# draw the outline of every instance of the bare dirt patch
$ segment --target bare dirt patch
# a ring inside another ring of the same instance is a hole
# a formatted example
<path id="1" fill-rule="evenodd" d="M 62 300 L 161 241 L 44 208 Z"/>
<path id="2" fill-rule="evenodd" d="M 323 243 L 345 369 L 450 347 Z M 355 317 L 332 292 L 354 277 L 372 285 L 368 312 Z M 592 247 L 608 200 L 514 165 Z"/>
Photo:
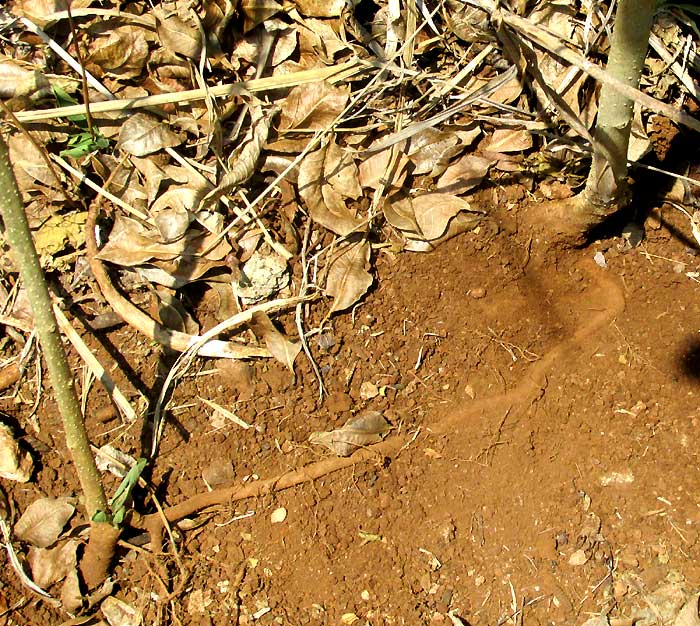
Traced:
<path id="1" fill-rule="evenodd" d="M 529 254 L 530 243 L 504 231 L 488 239 L 475 233 L 457 237 L 428 256 L 377 252 L 380 284 L 353 313 L 327 322 L 313 348 L 327 385 L 328 401 L 319 402 L 316 379 L 306 361 L 299 361 L 297 379 L 275 362 L 251 363 L 241 374 L 204 360 L 175 390 L 174 409 L 150 480 L 168 505 L 208 490 L 201 473 L 220 488 L 277 476 L 328 456 L 328 451 L 307 444 L 311 432 L 336 428 L 365 408 L 384 411 L 403 447 L 308 483 L 192 516 L 186 530 L 176 532 L 183 573 L 168 558 L 165 571 L 146 555 L 124 547 L 115 574 L 123 598 L 143 609 L 147 623 L 225 624 L 237 622 L 328 624 L 354 613 L 364 624 L 450 623 L 450 614 L 468 624 L 496 624 L 523 618 L 523 623 L 579 623 L 599 612 L 624 621 L 663 582 L 698 587 L 696 547 L 700 518 L 695 500 L 698 363 L 696 257 L 665 228 L 647 229 L 648 238 L 640 247 L 624 251 L 621 238 L 604 241 L 607 270 L 592 264 L 593 249 L 542 260 Z M 29 440 L 46 445 L 37 482 L 10 494 L 20 510 L 39 493 L 77 492 L 51 405 L 44 403 L 39 414 L 40 431 Z M 123 328 L 103 336 L 147 386 L 158 373 L 158 355 L 148 345 Z M 2 576 L 10 623 L 45 623 L 59 618 L 27 596 L 8 570 Z M 89 425 L 95 445 L 117 440 L 129 453 L 140 454 L 140 427 L 93 420 Z M 217 427 L 210 420 L 212 411 L 199 397 L 224 405 L 255 427 L 245 430 L 232 423 Z M 179 594 L 169 601 L 156 577 L 166 571 Z M 285 521 L 271 524 L 271 513 L 282 506 L 288 512 Z M 10 416 L 22 408 L 5 403 L 4 409 Z"/>

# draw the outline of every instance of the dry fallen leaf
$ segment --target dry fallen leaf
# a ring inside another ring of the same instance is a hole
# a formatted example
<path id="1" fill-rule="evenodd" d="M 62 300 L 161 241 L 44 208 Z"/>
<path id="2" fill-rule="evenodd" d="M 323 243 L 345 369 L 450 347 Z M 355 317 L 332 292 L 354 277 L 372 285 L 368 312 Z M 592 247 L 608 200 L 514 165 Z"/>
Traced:
<path id="1" fill-rule="evenodd" d="M 143 156 L 154 153 L 162 149 L 179 145 L 183 142 L 178 135 L 167 127 L 164 123 L 154 116 L 146 113 L 138 112 L 129 117 L 122 126 L 119 134 L 118 147 L 135 156 Z"/>
<path id="2" fill-rule="evenodd" d="M 500 128 L 495 130 L 493 134 L 482 148 L 491 152 L 504 153 L 521 152 L 532 148 L 533 144 L 532 136 L 527 130 L 517 129 Z"/>
<path id="3" fill-rule="evenodd" d="M 32 458 L 29 452 L 21 449 L 9 426 L 0 423 L 0 477 L 10 480 L 24 483 L 29 481 L 33 472 L 34 466 Z"/>
<path id="4" fill-rule="evenodd" d="M 347 87 L 335 87 L 324 81 L 294 87 L 285 100 L 280 119 L 280 130 L 302 129 L 315 130 L 326 130 L 344 109 L 350 96 Z"/>
<path id="5" fill-rule="evenodd" d="M 342 428 L 330 431 L 312 433 L 309 438 L 309 443 L 325 446 L 337 455 L 344 457 L 349 456 L 358 449 L 363 447 L 381 442 L 391 430 L 391 426 L 379 411 L 368 411 L 347 421 Z"/>
<path id="6" fill-rule="evenodd" d="M 464 145 L 460 143 L 456 134 L 452 132 L 440 131 L 434 128 L 428 128 L 410 138 L 407 147 L 407 153 L 414 166 L 413 175 L 427 174 L 432 177 L 439 176 L 446 168 L 450 160 L 464 149 Z"/>
<path id="7" fill-rule="evenodd" d="M 430 193 L 414 198 L 412 203 L 416 221 L 425 239 L 432 240 L 441 236 L 445 231 L 450 220 L 461 211 L 472 212 L 471 205 L 466 200 L 450 194 Z"/>
<path id="8" fill-rule="evenodd" d="M 364 239 L 358 242 L 344 242 L 337 247 L 329 264 L 328 273 L 325 288 L 325 293 L 333 297 L 334 301 L 330 312 L 336 312 L 344 310 L 356 303 L 367 291 L 373 282 L 373 278 L 367 269 L 370 258 L 370 243 Z"/>
<path id="9" fill-rule="evenodd" d="M 136 78 L 141 74 L 148 59 L 149 53 L 148 43 L 143 28 L 130 25 L 115 28 L 109 31 L 109 37 L 94 40 L 93 50 L 87 60 L 88 64 L 98 65 L 106 75 L 124 80 Z"/>
<path id="10" fill-rule="evenodd" d="M 75 511 L 75 498 L 65 497 L 57 498 L 40 498 L 29 505 L 14 526 L 14 533 L 17 538 L 39 548 L 46 548 L 54 544 L 61 534 L 64 527 Z"/>
<path id="11" fill-rule="evenodd" d="M 298 184 L 299 194 L 307 206 L 313 220 L 337 234 L 346 235 L 361 228 L 363 223 L 346 205 L 346 199 L 359 197 L 361 191 L 357 179 L 357 170 L 353 162 L 343 155 L 341 148 L 331 140 L 320 149 L 307 155 L 300 164 L 298 175 Z"/>
<path id="12" fill-rule="evenodd" d="M 50 92 L 50 84 L 48 79 L 44 76 L 40 70 L 36 69 L 33 65 L 13 59 L 0 59 L 0 97 L 6 100 L 22 96 L 28 96 L 38 98 L 41 94 Z"/>
<path id="13" fill-rule="evenodd" d="M 308 17 L 339 17 L 342 13 L 346 6 L 346 0 L 294 0 L 299 12 Z"/>
<path id="14" fill-rule="evenodd" d="M 157 33 L 164 47 L 171 52 L 193 60 L 198 60 L 202 50 L 202 38 L 198 28 L 190 21 L 186 21 L 176 14 L 159 11 L 156 14 Z"/>
<path id="15" fill-rule="evenodd" d="M 260 312 L 255 312 L 248 324 L 258 338 L 263 340 L 268 349 L 274 358 L 284 365 L 292 372 L 294 368 L 294 362 L 302 347 L 301 342 L 292 342 L 282 333 L 275 327 L 272 321 L 266 313 Z"/>
<path id="16" fill-rule="evenodd" d="M 440 177 L 436 180 L 436 192 L 458 195 L 462 194 L 479 185 L 487 173 L 493 161 L 489 159 L 470 154 L 460 158 L 455 162 L 449 165 Z"/>
<path id="17" fill-rule="evenodd" d="M 34 582 L 41 587 L 46 588 L 64 579 L 70 571 L 77 567 L 77 550 L 80 543 L 77 539 L 71 539 L 53 548 L 46 549 L 33 547 L 28 551 L 28 560 Z"/>

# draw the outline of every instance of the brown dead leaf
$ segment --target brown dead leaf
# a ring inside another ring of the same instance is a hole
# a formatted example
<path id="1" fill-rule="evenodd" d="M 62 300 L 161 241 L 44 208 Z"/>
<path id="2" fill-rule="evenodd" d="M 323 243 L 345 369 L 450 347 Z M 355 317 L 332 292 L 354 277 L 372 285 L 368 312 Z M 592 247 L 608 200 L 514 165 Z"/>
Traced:
<path id="1" fill-rule="evenodd" d="M 134 114 L 125 121 L 119 133 L 118 147 L 135 156 L 144 156 L 156 152 L 165 148 L 179 145 L 182 141 L 178 135 L 157 118 L 146 113 L 139 112 Z"/>
<path id="2" fill-rule="evenodd" d="M 450 220 L 461 211 L 474 212 L 469 202 L 452 194 L 436 193 L 430 193 L 411 199 L 416 221 L 425 239 L 429 241 L 440 237 L 445 231 Z"/>
<path id="3" fill-rule="evenodd" d="M 444 193 L 457 195 L 462 194 L 479 185 L 487 173 L 493 161 L 489 159 L 470 154 L 462 157 L 450 165 L 446 169 L 436 182 L 436 191 L 440 193 Z"/>
<path id="4" fill-rule="evenodd" d="M 247 32 L 251 30 L 256 26 L 276 14 L 282 10 L 282 5 L 275 0 L 241 0 L 240 7 L 245 17 L 245 31 Z"/>
<path id="5" fill-rule="evenodd" d="M 42 157 L 40 150 L 24 135 L 20 134 L 10 136 L 8 144 L 12 166 L 19 189 L 25 200 L 29 198 L 30 192 L 37 190 L 58 189 L 58 184 L 53 174 Z"/>
<path id="6" fill-rule="evenodd" d="M 80 543 L 77 539 L 71 539 L 53 548 L 41 548 L 31 547 L 28 553 L 28 560 L 34 582 L 42 588 L 46 588 L 64 579 L 70 571 L 77 567 L 77 549 Z"/>
<path id="7" fill-rule="evenodd" d="M 108 37 L 95 40 L 92 52 L 86 61 L 90 64 L 98 66 L 106 75 L 124 80 L 135 78 L 141 75 L 149 55 L 148 43 L 143 28 L 130 25 L 118 27 L 110 31 Z"/>
<path id="8" fill-rule="evenodd" d="M 440 175 L 446 168 L 451 158 L 455 156 L 464 149 L 455 133 L 438 130 L 434 128 L 429 128 L 411 137 L 408 142 L 407 151 L 410 160 L 414 165 L 413 175 L 427 174 L 432 177 Z"/>
<path id="9" fill-rule="evenodd" d="M 24 15 L 29 18 L 36 24 L 41 27 L 46 26 L 45 16 L 55 12 L 68 10 L 68 0 L 19 0 L 13 4 L 13 11 L 20 15 Z M 75 1 L 70 4 L 74 9 L 78 6 Z"/>
<path id="10" fill-rule="evenodd" d="M 39 548 L 46 548 L 54 544 L 61 534 L 65 525 L 72 516 L 75 510 L 75 498 L 61 497 L 59 498 L 41 498 L 36 500 L 29 505 L 14 526 L 14 533 L 17 538 Z"/>
<path id="11" fill-rule="evenodd" d="M 435 250 L 439 245 L 460 234 L 471 231 L 476 228 L 483 218 L 482 215 L 470 212 L 460 212 L 451 220 L 444 234 L 438 238 L 430 241 L 423 239 L 412 238 L 408 235 L 404 248 L 406 251 L 427 253 Z"/>
<path id="12" fill-rule="evenodd" d="M 373 277 L 367 270 L 370 258 L 370 246 L 366 239 L 355 242 L 342 242 L 335 251 L 329 266 L 325 289 L 325 293 L 335 299 L 330 312 L 337 312 L 347 309 L 359 300 L 367 291 L 373 282 Z"/>
<path id="13" fill-rule="evenodd" d="M 391 426 L 380 412 L 374 411 L 367 411 L 362 414 L 347 421 L 342 428 L 331 431 L 315 432 L 310 435 L 309 442 L 313 444 L 325 446 L 337 455 L 343 457 L 349 456 L 358 449 L 367 446 L 381 442 L 391 430 Z"/>
<path id="14" fill-rule="evenodd" d="M 100 608 L 109 626 L 138 626 L 143 623 L 143 616 L 141 611 L 130 604 L 113 596 L 108 596 L 101 604 Z"/>
<path id="15" fill-rule="evenodd" d="M 203 233 L 192 230 L 188 231 L 185 236 L 171 243 L 163 243 L 159 232 L 150 230 L 139 222 L 118 213 L 107 243 L 96 256 L 101 260 L 127 267 L 141 265 L 153 259 L 169 261 L 184 257 L 205 258 L 214 261 L 222 261 L 231 250 L 230 246 L 224 238 L 216 244 L 210 251 L 208 249 L 217 236 L 211 233 Z M 200 255 L 201 250 L 208 250 L 204 256 Z"/>
<path id="16" fill-rule="evenodd" d="M 6 100 L 12 98 L 27 96 L 36 98 L 45 93 L 49 93 L 51 88 L 49 81 L 42 72 L 37 69 L 31 64 L 12 59 L 2 59 L 0 62 L 0 97 Z"/>
<path id="17" fill-rule="evenodd" d="M 320 149 L 307 155 L 299 165 L 298 182 L 299 194 L 307 206 L 313 220 L 339 235 L 346 235 L 362 226 L 362 221 L 346 206 L 345 198 L 357 198 L 361 193 L 357 178 L 357 168 L 348 155 L 344 154 L 340 147 L 332 139 Z"/>
<path id="18" fill-rule="evenodd" d="M 532 148 L 533 144 L 532 136 L 527 130 L 519 129 L 500 128 L 495 130 L 493 134 L 482 148 L 491 152 L 508 153 L 521 152 Z"/>
<path id="19" fill-rule="evenodd" d="M 179 15 L 158 11 L 156 14 L 156 27 L 157 33 L 164 47 L 170 52 L 197 61 L 201 55 L 202 49 L 202 38 L 196 25 L 189 20 L 182 19 Z"/>
<path id="20" fill-rule="evenodd" d="M 386 202 L 383 209 L 384 215 L 389 224 L 406 235 L 415 237 L 420 236 L 420 230 L 416 221 L 412 203 L 409 198 L 403 198 L 393 202 Z"/>
<path id="21" fill-rule="evenodd" d="M 303 22 L 296 25 L 299 37 L 299 45 L 301 53 L 320 57 L 323 62 L 330 64 L 336 61 L 337 57 L 343 52 L 353 51 L 348 44 L 340 38 L 336 32 L 328 22 L 316 19 L 308 19 Z"/>
<path id="22" fill-rule="evenodd" d="M 299 12 L 308 17 L 339 17 L 346 5 L 346 0 L 294 0 Z"/>
<path id="23" fill-rule="evenodd" d="M 199 199 L 199 192 L 190 186 L 173 187 L 157 198 L 150 208 L 156 226 L 161 235 L 163 242 L 170 243 L 179 239 L 185 234 L 193 218 L 191 211 Z"/>
<path id="24" fill-rule="evenodd" d="M 391 162 L 392 152 L 392 148 L 388 148 L 372 154 L 361 163 L 359 167 L 359 182 L 362 187 L 376 190 L 383 181 L 395 189 L 400 189 L 406 179 L 409 160 L 405 154 L 404 150 L 399 149 L 399 155 L 393 167 L 389 169 Z"/>
<path id="25" fill-rule="evenodd" d="M 321 81 L 295 87 L 291 91 L 284 102 L 280 119 L 280 130 L 302 129 L 315 130 L 326 130 L 344 109 L 347 103 L 349 95 L 348 88 L 344 86 L 335 87 L 324 81 Z"/>
<path id="26" fill-rule="evenodd" d="M 83 607 L 84 600 L 77 569 L 69 570 L 61 587 L 61 603 L 62 609 L 71 612 L 76 612 Z"/>
<path id="27" fill-rule="evenodd" d="M 302 347 L 301 342 L 292 342 L 282 333 L 277 329 L 267 314 L 263 312 L 257 312 L 253 314 L 251 321 L 248 325 L 257 337 L 264 341 L 272 356 L 293 372 L 294 362 Z"/>

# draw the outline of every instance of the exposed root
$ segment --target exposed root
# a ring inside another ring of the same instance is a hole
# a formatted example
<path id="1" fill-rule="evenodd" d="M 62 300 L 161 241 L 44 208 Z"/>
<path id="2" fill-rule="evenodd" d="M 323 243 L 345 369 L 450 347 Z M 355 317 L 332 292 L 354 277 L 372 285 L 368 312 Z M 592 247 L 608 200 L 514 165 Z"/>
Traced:
<path id="1" fill-rule="evenodd" d="M 571 198 L 554 200 L 529 205 L 521 214 L 519 227 L 534 235 L 542 246 L 549 249 L 558 249 L 579 248 L 585 246 L 589 242 L 592 231 L 621 208 L 619 203 L 598 207 L 591 207 L 590 202 L 582 193 Z"/>
<path id="2" fill-rule="evenodd" d="M 84 582 L 89 590 L 96 588 L 104 582 L 108 575 L 115 552 L 120 533 L 120 529 L 107 522 L 92 522 L 91 526 L 89 540 L 80 563 L 80 571 Z"/>

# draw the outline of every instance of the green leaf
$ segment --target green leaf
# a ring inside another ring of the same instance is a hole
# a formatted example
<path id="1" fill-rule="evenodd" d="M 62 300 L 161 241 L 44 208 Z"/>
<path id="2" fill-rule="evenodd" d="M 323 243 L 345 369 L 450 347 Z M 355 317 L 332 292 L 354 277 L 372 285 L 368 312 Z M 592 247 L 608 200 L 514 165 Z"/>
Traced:
<path id="1" fill-rule="evenodd" d="M 63 157 L 69 157 L 78 158 L 99 149 L 106 149 L 109 145 L 109 141 L 101 135 L 97 134 L 93 137 L 89 132 L 85 131 L 71 136 L 68 141 L 68 148 L 61 151 L 60 154 Z"/>
<path id="2" fill-rule="evenodd" d="M 124 519 L 126 513 L 126 504 L 144 469 L 147 463 L 146 458 L 139 458 L 126 475 L 122 481 L 110 502 L 113 516 L 112 524 L 117 525 Z"/>

